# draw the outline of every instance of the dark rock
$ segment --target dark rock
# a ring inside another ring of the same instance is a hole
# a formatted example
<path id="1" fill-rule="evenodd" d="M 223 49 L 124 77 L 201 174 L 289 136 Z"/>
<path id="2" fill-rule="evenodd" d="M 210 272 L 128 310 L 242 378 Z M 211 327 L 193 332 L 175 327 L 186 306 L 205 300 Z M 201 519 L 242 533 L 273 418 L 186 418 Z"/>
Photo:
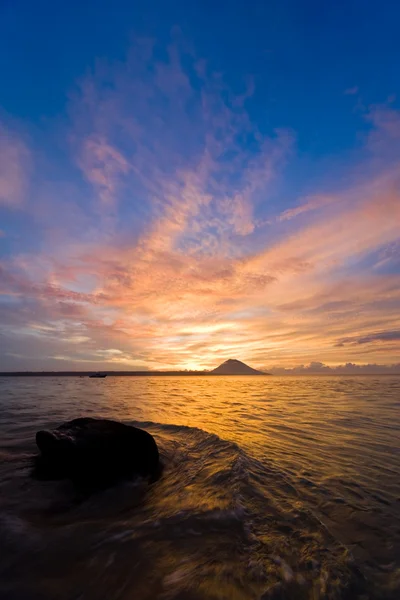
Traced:
<path id="1" fill-rule="evenodd" d="M 269 374 L 252 368 L 247 365 L 241 361 L 234 359 L 228 359 L 223 363 L 216 368 L 209 372 L 212 375 L 269 375 Z"/>
<path id="2" fill-rule="evenodd" d="M 137 474 L 156 477 L 159 469 L 159 454 L 156 442 L 149 432 L 141 429 L 110 420 L 87 418 L 79 418 L 63 424 L 53 431 L 38 431 L 36 435 L 36 442 L 41 454 L 36 461 L 36 474 L 41 477 L 48 478 L 70 478 L 80 483 L 97 484 L 108 484 L 122 478 Z"/>

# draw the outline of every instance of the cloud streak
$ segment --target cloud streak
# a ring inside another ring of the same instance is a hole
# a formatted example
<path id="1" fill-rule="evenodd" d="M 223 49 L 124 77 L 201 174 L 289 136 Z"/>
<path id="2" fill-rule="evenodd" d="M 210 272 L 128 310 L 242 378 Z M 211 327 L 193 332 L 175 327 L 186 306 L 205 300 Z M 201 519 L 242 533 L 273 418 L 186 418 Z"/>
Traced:
<path id="1" fill-rule="evenodd" d="M 384 331 L 370 334 L 365 336 L 353 337 L 349 337 L 341 339 L 337 344 L 338 347 L 342 347 L 346 344 L 369 344 L 377 341 L 382 342 L 396 342 L 400 341 L 400 330 L 395 331 Z"/>
<path id="2" fill-rule="evenodd" d="M 74 174 L 68 188 L 62 180 L 52 186 L 43 201 L 47 230 L 38 228 L 35 251 L 12 250 L 0 261 L 0 330 L 5 341 L 2 362 L 10 368 L 33 367 L 84 368 L 211 368 L 226 358 L 237 357 L 261 368 L 288 368 L 324 360 L 328 370 L 342 364 L 393 364 L 400 350 L 400 300 L 398 262 L 400 207 L 399 168 L 395 153 L 387 164 L 376 163 L 376 148 L 393 148 L 397 138 L 397 112 L 374 107 L 367 116 L 370 129 L 359 159 L 339 191 L 324 184 L 286 205 L 279 184 L 295 155 L 295 135 L 283 127 L 263 134 L 251 119 L 246 104 L 255 92 L 252 88 L 238 99 L 220 77 L 172 44 L 161 61 L 150 43 L 141 43 L 128 56 L 126 62 L 113 65 L 99 62 L 72 95 L 68 135 L 71 158 L 65 170 Z M 31 158 L 24 145 L 9 135 L 7 143 L 17 171 L 10 169 L 4 186 L 7 210 L 23 205 Z M 56 209 L 63 210 L 62 236 Z M 68 206 L 73 207 L 75 218 L 68 218 Z M 52 173 L 43 172 L 39 176 L 45 181 Z M 84 224 L 77 230 L 76 218 Z"/>
<path id="3" fill-rule="evenodd" d="M 85 177 L 98 191 L 98 195 L 101 202 L 106 205 L 113 205 L 114 203 L 119 183 L 123 176 L 129 172 L 129 163 L 117 149 L 111 146 L 103 138 L 94 136 L 87 139 L 83 142 L 82 154 L 79 163 L 79 165 Z"/>
<path id="4" fill-rule="evenodd" d="M 0 123 L 0 204 L 9 208 L 20 208 L 26 199 L 27 192 L 31 167 L 31 157 L 30 152 L 27 146 L 18 135 L 4 124 Z"/>

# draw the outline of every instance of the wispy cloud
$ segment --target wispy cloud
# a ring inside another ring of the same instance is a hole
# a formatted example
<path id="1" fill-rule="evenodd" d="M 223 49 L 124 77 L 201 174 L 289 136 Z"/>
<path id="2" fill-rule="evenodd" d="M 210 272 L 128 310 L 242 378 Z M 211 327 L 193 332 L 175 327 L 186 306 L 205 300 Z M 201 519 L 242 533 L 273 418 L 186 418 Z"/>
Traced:
<path id="1" fill-rule="evenodd" d="M 306 200 L 306 201 L 292 208 L 287 209 L 279 215 L 276 220 L 278 221 L 284 221 L 292 219 L 298 216 L 308 212 L 320 209 L 326 206 L 332 202 L 336 198 L 325 196 L 316 196 Z"/>
<path id="2" fill-rule="evenodd" d="M 153 46 L 147 42 L 139 42 L 129 55 L 126 64 L 113 66 L 99 63 L 95 71 L 82 82 L 71 108 L 74 121 L 73 140 L 79 163 L 87 179 L 93 184 L 101 204 L 108 206 L 111 201 L 147 208 L 153 218 L 153 225 L 159 239 L 172 235 L 176 241 L 180 231 L 186 235 L 185 243 L 199 244 L 199 239 L 214 246 L 229 234 L 249 235 L 255 228 L 254 210 L 258 202 L 266 201 L 271 182 L 290 151 L 293 137 L 284 130 L 276 131 L 271 138 L 263 137 L 249 118 L 244 106 L 247 93 L 239 103 L 224 84 L 220 76 L 198 68 L 195 59 L 184 69 L 178 47 L 171 46 L 168 50 L 168 60 L 155 60 Z M 249 141 L 253 151 L 248 152 Z"/>
<path id="3" fill-rule="evenodd" d="M 396 330 L 394 331 L 385 331 L 373 333 L 367 334 L 369 335 L 350 337 L 343 338 L 336 344 L 339 348 L 347 344 L 369 344 L 377 341 L 382 342 L 395 342 L 400 341 L 400 330 Z"/>
<path id="4" fill-rule="evenodd" d="M 93 184 L 98 191 L 99 198 L 102 203 L 108 205 L 112 205 L 115 203 L 118 186 L 124 174 L 127 174 L 129 170 L 129 163 L 119 151 L 114 147 L 110 145 L 101 137 L 92 136 L 84 140 L 79 165 L 88 181 Z"/>
<path id="5" fill-rule="evenodd" d="M 354 87 L 347 88 L 344 92 L 345 95 L 356 95 L 359 91 L 359 87 L 357 86 L 352 86 Z"/>
<path id="6" fill-rule="evenodd" d="M 251 85 L 239 100 L 217 75 L 189 55 L 183 60 L 178 47 L 170 46 L 163 60 L 157 59 L 152 43 L 140 43 L 122 64 L 111 65 L 99 61 L 94 71 L 80 83 L 71 101 L 71 162 L 79 167 L 82 178 L 69 188 L 62 183 L 47 192 L 55 207 L 46 212 L 46 236 L 34 253 L 17 252 L 3 259 L 0 274 L 0 326 L 7 343 L 10 364 L 36 364 L 38 352 L 43 354 L 43 364 L 112 366 L 159 367 L 212 366 L 234 355 L 262 368 L 314 363 L 322 357 L 326 364 L 395 362 L 400 342 L 394 333 L 400 331 L 400 297 L 397 267 L 400 216 L 399 157 L 392 150 L 397 141 L 397 114 L 393 108 L 371 108 L 366 117 L 370 128 L 365 145 L 339 191 L 323 184 L 285 208 L 277 183 L 294 154 L 294 135 L 284 128 L 265 134 L 252 122 L 245 104 L 254 91 Z M 391 153 L 391 160 L 375 162 L 378 149 Z M 60 234 L 60 218 L 74 235 Z M 84 223 L 80 229 L 72 229 L 77 219 Z M 74 216 L 68 218 L 68 206 L 74 207 Z"/>
<path id="7" fill-rule="evenodd" d="M 0 205 L 4 205 L 10 208 L 18 208 L 23 204 L 26 199 L 31 166 L 31 157 L 30 152 L 27 146 L 17 134 L 5 125 L 0 122 Z"/>

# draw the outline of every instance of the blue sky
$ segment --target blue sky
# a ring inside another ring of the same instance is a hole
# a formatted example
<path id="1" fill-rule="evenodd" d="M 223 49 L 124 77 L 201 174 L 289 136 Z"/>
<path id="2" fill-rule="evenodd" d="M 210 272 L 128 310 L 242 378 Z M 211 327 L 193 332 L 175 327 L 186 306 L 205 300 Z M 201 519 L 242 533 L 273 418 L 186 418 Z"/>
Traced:
<path id="1" fill-rule="evenodd" d="M 396 2 L 134 2 L 37 3 L 5 0 L 0 7 L 0 334 L 4 341 L 0 369 L 210 367 L 233 355 L 261 367 L 293 367 L 321 360 L 332 366 L 348 362 L 390 364 L 400 362 L 399 231 L 399 165 L 400 133 L 398 68 L 400 48 L 397 32 L 400 8 Z"/>

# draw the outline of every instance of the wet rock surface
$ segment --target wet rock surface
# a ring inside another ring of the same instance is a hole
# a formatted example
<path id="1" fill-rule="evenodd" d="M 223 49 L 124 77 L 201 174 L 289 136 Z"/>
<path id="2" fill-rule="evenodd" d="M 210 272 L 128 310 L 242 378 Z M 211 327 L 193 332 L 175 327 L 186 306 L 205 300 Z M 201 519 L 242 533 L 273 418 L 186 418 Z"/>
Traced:
<path id="1" fill-rule="evenodd" d="M 69 478 L 81 483 L 104 484 L 109 484 L 114 481 L 134 475 L 150 476 L 155 477 L 159 468 L 159 455 L 157 445 L 152 435 L 144 430 L 112 420 L 88 418 L 78 418 L 63 424 L 53 430 L 42 430 L 37 432 L 35 440 L 41 454 L 36 458 L 35 474 L 41 478 L 53 479 Z"/>

